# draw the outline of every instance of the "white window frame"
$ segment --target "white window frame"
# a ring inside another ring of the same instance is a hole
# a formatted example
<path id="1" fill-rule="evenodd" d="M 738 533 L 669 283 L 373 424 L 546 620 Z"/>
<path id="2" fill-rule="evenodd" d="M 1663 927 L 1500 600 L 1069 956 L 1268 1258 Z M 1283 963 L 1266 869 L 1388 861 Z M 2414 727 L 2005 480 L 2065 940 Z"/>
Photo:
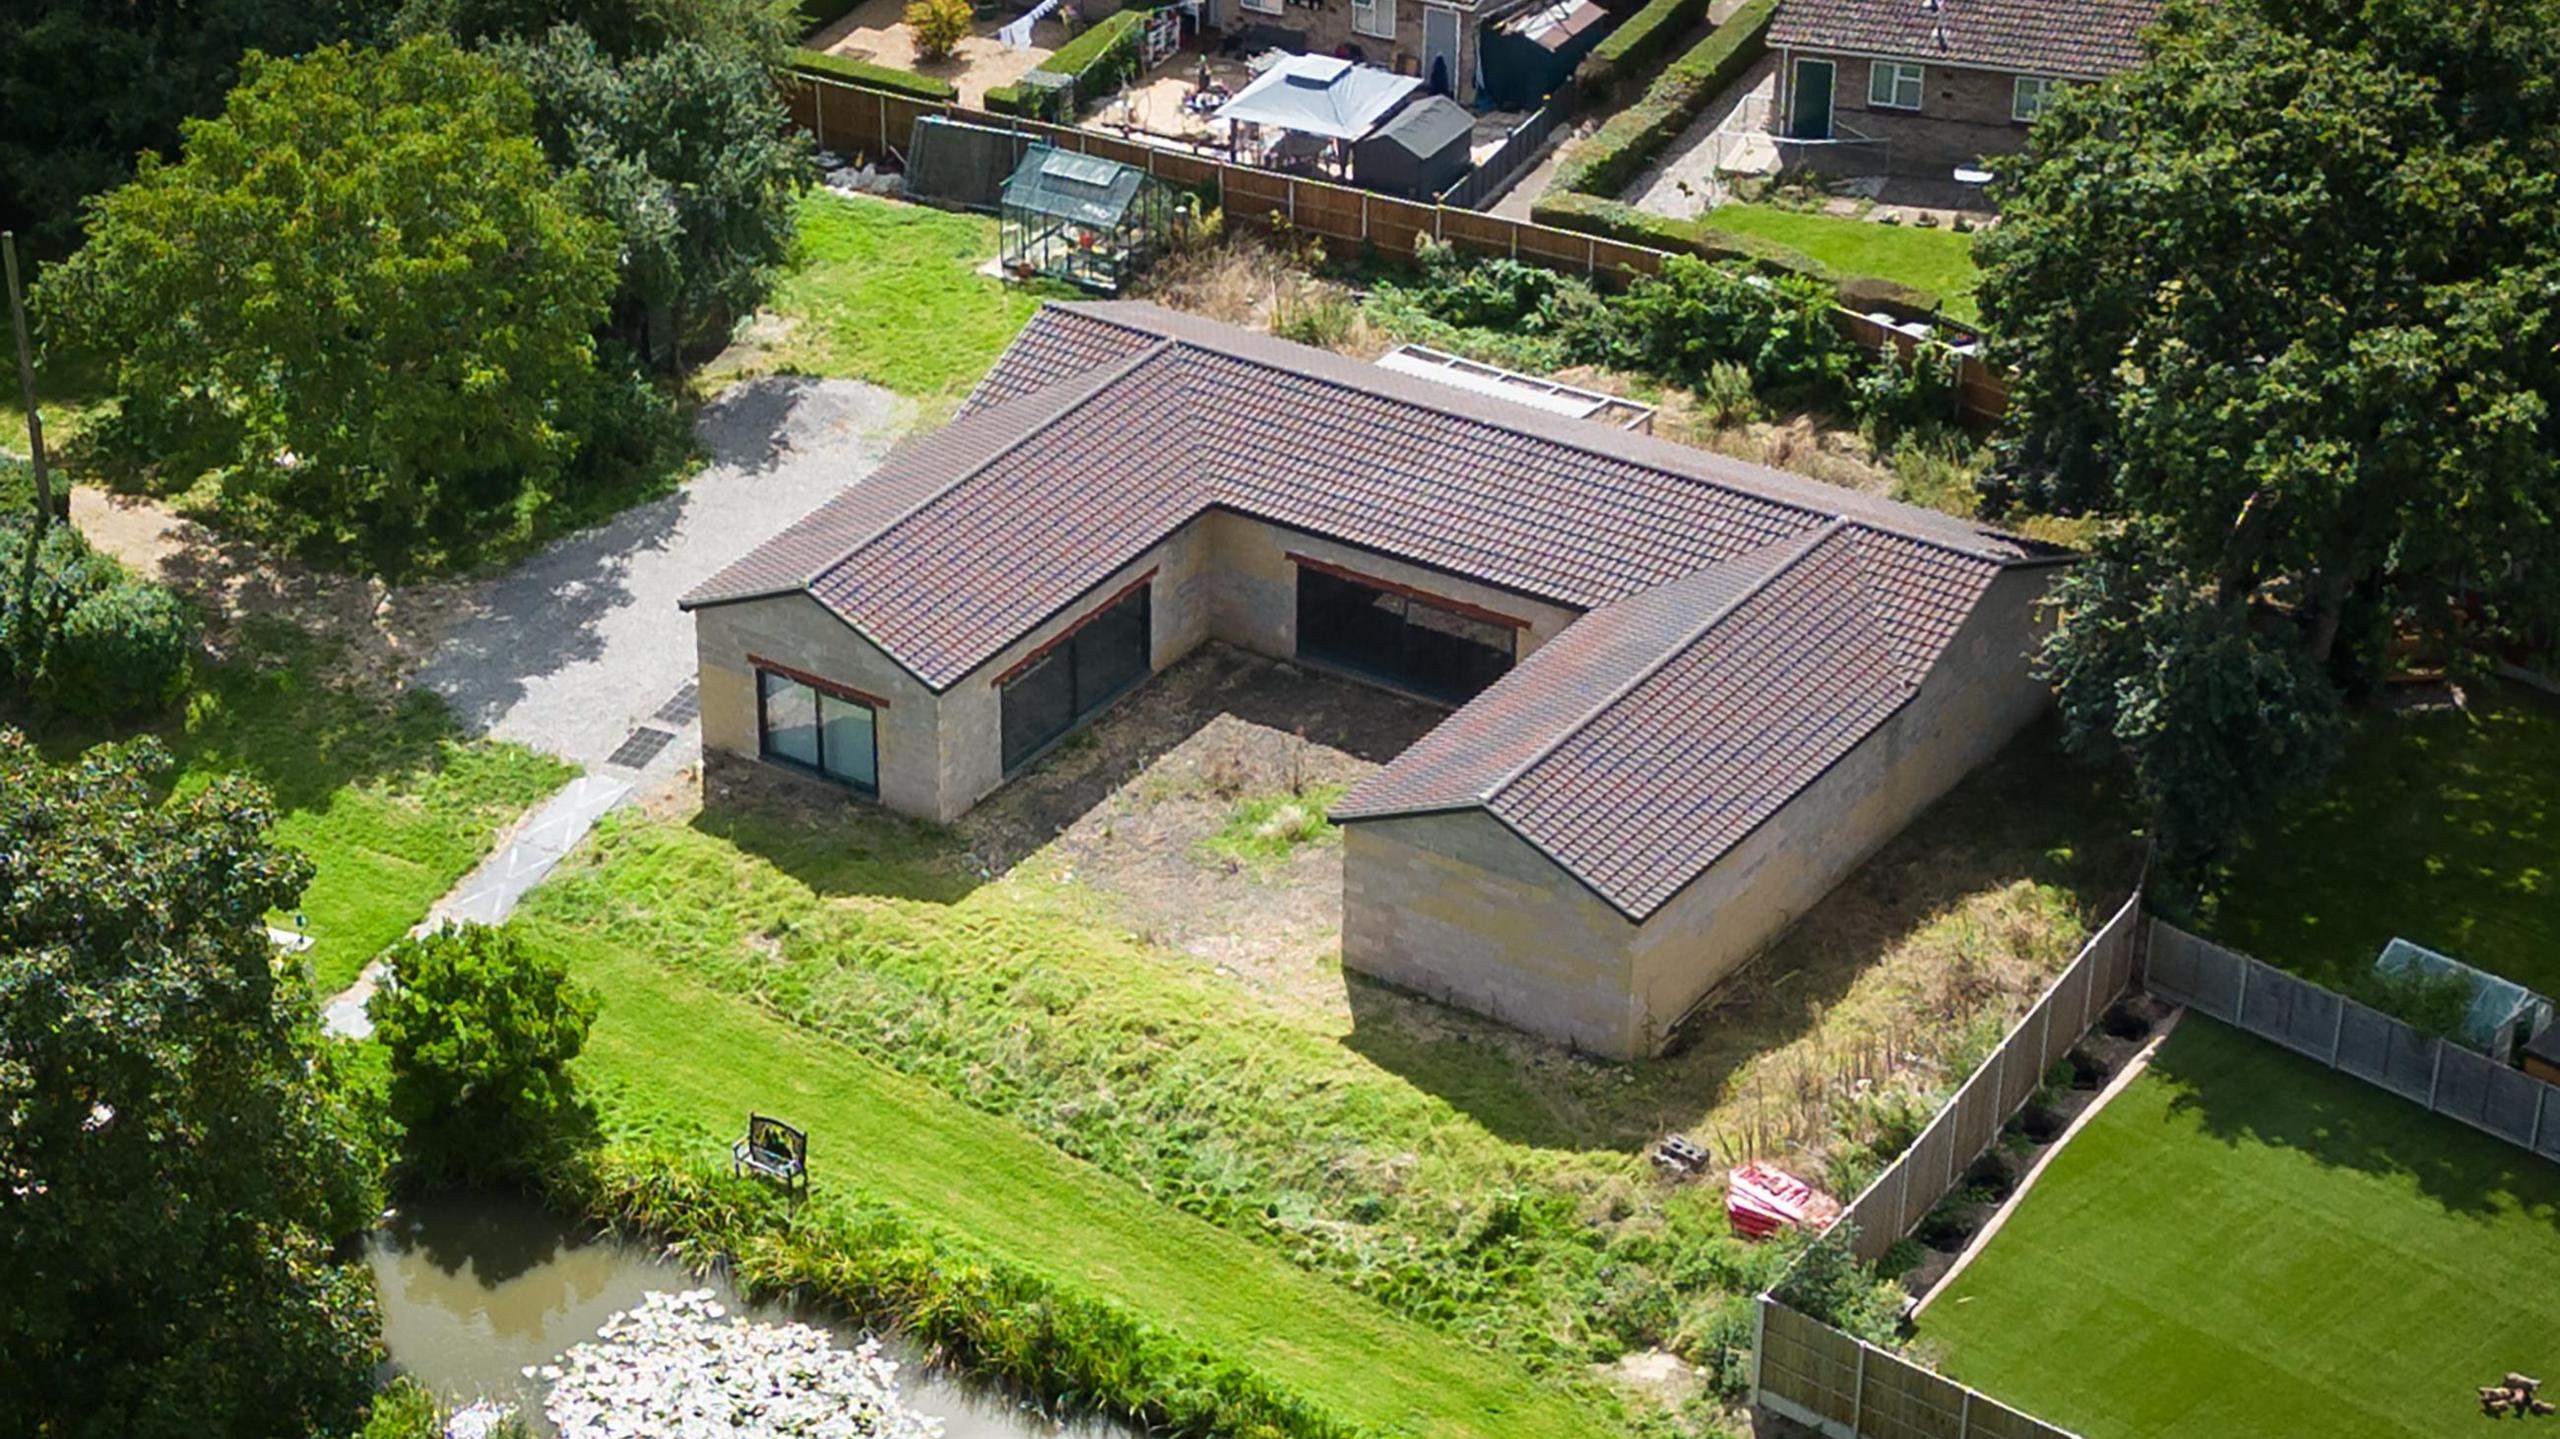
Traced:
<path id="1" fill-rule="evenodd" d="M 1917 112 L 1922 109 L 1926 83 L 1926 67 L 1922 63 L 1890 60 L 1871 61 L 1868 101 L 1870 108 Z M 1907 83 L 1910 97 L 1907 102 L 1900 99 Z"/>
<path id="2" fill-rule="evenodd" d="M 1395 0 L 1352 0 L 1351 19 L 1353 33 L 1372 38 L 1394 40 L 1396 33 Z"/>
<path id="3" fill-rule="evenodd" d="M 2021 74 L 2014 78 L 2011 121 L 2018 123 L 2031 123 L 2039 118 L 2051 100 L 2055 88 L 2061 83 L 2053 77 Z"/>
<path id="4" fill-rule="evenodd" d="M 1285 11 L 1285 0 L 1237 0 L 1241 9 L 1246 12 L 1270 15 L 1279 15 Z"/>

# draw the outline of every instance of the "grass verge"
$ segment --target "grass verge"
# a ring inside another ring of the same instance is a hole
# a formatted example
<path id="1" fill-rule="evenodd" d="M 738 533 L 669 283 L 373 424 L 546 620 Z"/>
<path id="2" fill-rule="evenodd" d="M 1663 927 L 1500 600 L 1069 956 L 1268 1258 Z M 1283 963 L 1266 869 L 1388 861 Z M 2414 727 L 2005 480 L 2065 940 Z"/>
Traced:
<path id="1" fill-rule="evenodd" d="M 1203 842 L 1203 848 L 1212 856 L 1255 864 L 1269 864 L 1283 861 L 1303 847 L 1332 842 L 1340 831 L 1328 818 L 1328 811 L 1346 789 L 1341 783 L 1308 785 L 1302 792 L 1285 791 L 1248 797 L 1238 802 L 1225 824 Z"/>
<path id="2" fill-rule="evenodd" d="M 1108 1385 L 1088 1374 L 1053 1374 L 1039 1387 L 1075 1398 L 1161 1392 L 1169 1413 L 1208 1402 L 1200 1390 L 1253 1384 L 1190 1352 L 1269 1377 L 1268 1402 L 1285 1408 L 1291 1393 L 1354 1424 L 1425 1436 L 1594 1435 L 1609 1432 L 1600 1418 L 1472 1349 L 1394 1315 L 1062 1153 L 1021 1129 L 736 997 L 694 982 L 625 947 L 556 923 L 536 925 L 608 999 L 578 1068 L 618 1142 L 672 1145 L 695 1166 L 715 1160 L 751 1109 L 783 1114 L 809 1129 L 816 1196 L 788 1230 L 800 1247 L 787 1268 L 765 1243 L 770 1220 L 707 1223 L 694 1235 L 769 1280 L 814 1272 L 816 1283 L 875 1311 L 897 1307 L 929 1334 L 963 1317 L 910 1301 L 927 1282 L 956 1293 L 991 1290 L 1020 1313 L 968 1340 L 973 1351 L 998 1350 L 1005 1371 L 1041 1375 L 1035 1324 L 1116 1325 L 1141 1341 L 1118 1360 L 1136 1372 Z M 641 1160 L 613 1185 L 609 1213 L 662 1220 L 695 1204 L 638 1205 L 631 1196 L 648 1184 L 706 1191 L 699 1176 Z M 954 1232 L 971 1237 L 940 1278 L 934 1255 Z M 1136 1324 L 1093 1302 L 1097 1294 L 1147 1320 Z M 1342 1432 L 1317 1426 L 1280 1434 Z"/>
<path id="3" fill-rule="evenodd" d="M 2560 993 L 2560 804 L 2554 803 L 2551 776 L 2560 773 L 2560 701 L 2520 686 L 2493 684 L 2471 690 L 2471 707 L 2366 714 L 2358 722 L 2341 762 L 2316 795 L 2294 802 L 2244 843 L 2209 908 L 2209 933 L 2230 946 L 2351 993 L 2391 938 L 2403 936 L 2546 993 Z"/>
<path id="4" fill-rule="evenodd" d="M 1922 1315 L 1921 1340 L 1942 1352 L 1948 1374 L 2093 1439 L 2210 1433 L 2310 1439 L 2340 1434 L 2442 1436 L 2479 1422 L 2475 1388 L 2513 1370 L 2547 1373 L 2560 1318 L 2560 1169 L 2371 1087 L 2191 1013 L 2141 1077 L 2065 1147 L 1989 1247 Z"/>
<path id="5" fill-rule="evenodd" d="M 314 943 L 307 956 L 317 991 L 324 997 L 344 987 L 375 954 L 402 935 L 489 851 L 499 830 L 572 777 L 575 768 L 519 745 L 463 739 L 436 697 L 414 690 L 394 699 L 333 677 L 329 644 L 279 619 L 245 621 L 233 653 L 217 664 L 202 664 L 181 715 L 149 729 L 167 744 L 176 762 L 172 788 L 188 792 L 234 774 L 263 784 L 276 804 L 275 839 L 313 860 L 314 874 L 299 912 Z M 56 759 L 114 735 L 57 727 L 30 729 Z"/>
<path id="6" fill-rule="evenodd" d="M 923 400 L 957 400 L 975 383 L 1046 297 L 1067 297 L 1070 292 L 1040 286 L 1010 285 L 976 271 L 997 253 L 998 224 L 993 218 L 817 189 L 800 201 L 798 254 L 767 306 L 784 331 L 759 363 L 765 368 L 871 382 Z"/>
<path id="7" fill-rule="evenodd" d="M 1972 234 L 1943 229 L 1881 223 L 1767 205 L 1735 203 L 1717 207 L 1699 222 L 1707 229 L 1762 238 L 1798 251 L 1842 275 L 1873 275 L 1940 296 L 1948 317 L 1968 323 L 1979 319 L 1974 297 L 1979 278 L 1972 256 Z"/>

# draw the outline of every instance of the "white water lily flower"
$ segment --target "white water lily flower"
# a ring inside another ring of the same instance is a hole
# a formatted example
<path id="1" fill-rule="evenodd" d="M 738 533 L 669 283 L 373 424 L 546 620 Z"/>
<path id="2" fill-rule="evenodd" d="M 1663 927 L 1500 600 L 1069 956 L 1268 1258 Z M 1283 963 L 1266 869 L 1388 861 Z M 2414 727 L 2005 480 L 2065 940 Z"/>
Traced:
<path id="1" fill-rule="evenodd" d="M 941 1434 L 941 1421 L 906 1409 L 894 1384 L 897 1367 L 872 1340 L 851 1351 L 838 1349 L 824 1332 L 803 1324 L 749 1324 L 735 1318 L 706 1290 L 647 1294 L 636 1307 L 607 1319 L 592 1342 L 574 1347 L 542 1375 L 554 1380 L 544 1411 L 566 1439 L 934 1439 Z"/>

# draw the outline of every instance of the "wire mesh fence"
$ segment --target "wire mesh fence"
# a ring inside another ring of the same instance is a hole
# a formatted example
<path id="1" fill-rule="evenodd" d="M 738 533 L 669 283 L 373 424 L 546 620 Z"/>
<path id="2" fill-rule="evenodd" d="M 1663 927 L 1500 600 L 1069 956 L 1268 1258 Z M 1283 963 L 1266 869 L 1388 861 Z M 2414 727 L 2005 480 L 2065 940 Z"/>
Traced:
<path id="1" fill-rule="evenodd" d="M 2341 994 L 2154 919 L 2144 984 L 2155 995 L 2178 1002 L 2517 1146 L 2560 1161 L 2560 1099 L 2554 1099 L 2554 1086 L 2460 1045 L 2440 1040 Z"/>

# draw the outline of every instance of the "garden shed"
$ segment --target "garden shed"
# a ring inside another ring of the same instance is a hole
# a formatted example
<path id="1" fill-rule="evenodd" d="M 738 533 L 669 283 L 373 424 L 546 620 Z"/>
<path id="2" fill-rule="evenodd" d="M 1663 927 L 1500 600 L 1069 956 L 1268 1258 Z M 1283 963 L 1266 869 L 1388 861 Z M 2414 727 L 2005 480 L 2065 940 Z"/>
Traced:
<path id="1" fill-rule="evenodd" d="M 1463 107 L 1444 96 L 1430 95 L 1404 107 L 1355 144 L 1353 157 L 1355 182 L 1364 188 L 1415 198 L 1433 198 L 1458 182 L 1469 171 L 1473 119 Z"/>
<path id="2" fill-rule="evenodd" d="M 1175 213 L 1170 188 L 1137 168 L 1106 159 L 1034 144 L 1006 180 L 999 207 L 1002 263 L 1011 274 L 1062 279 L 1102 293 L 1116 293 L 1168 240 Z"/>

